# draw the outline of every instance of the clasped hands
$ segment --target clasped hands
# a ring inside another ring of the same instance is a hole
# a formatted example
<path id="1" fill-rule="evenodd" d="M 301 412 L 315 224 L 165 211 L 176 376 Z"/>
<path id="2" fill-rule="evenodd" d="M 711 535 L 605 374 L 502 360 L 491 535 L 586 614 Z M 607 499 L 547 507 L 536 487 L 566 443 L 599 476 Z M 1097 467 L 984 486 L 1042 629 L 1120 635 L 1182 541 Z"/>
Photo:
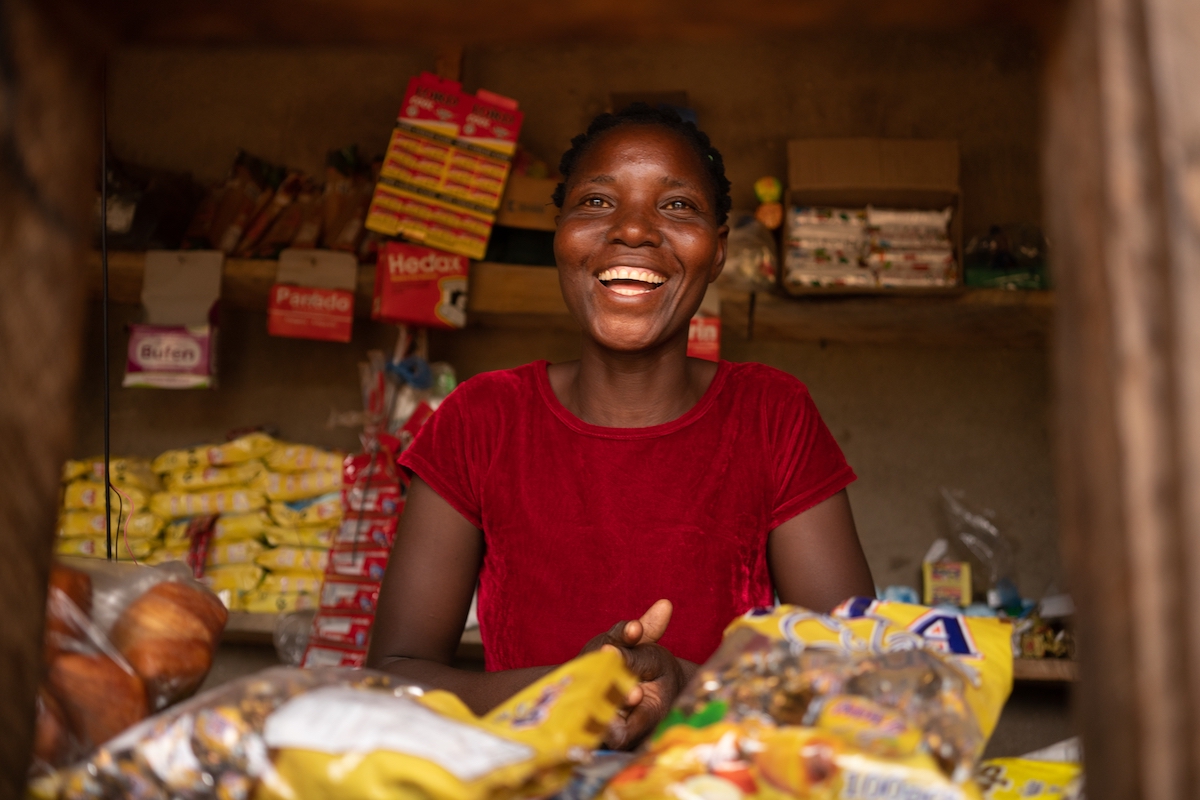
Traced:
<path id="1" fill-rule="evenodd" d="M 612 724 L 605 740 L 605 745 L 613 749 L 630 749 L 648 735 L 667 714 L 676 697 L 686 684 L 691 672 L 688 662 L 682 662 L 658 643 L 670 621 L 673 609 L 670 600 L 662 599 L 653 604 L 639 619 L 619 622 L 606 632 L 595 637 L 586 644 L 580 654 L 607 648 L 621 653 L 627 667 L 640 681 L 626 698 L 626 703 Z"/>

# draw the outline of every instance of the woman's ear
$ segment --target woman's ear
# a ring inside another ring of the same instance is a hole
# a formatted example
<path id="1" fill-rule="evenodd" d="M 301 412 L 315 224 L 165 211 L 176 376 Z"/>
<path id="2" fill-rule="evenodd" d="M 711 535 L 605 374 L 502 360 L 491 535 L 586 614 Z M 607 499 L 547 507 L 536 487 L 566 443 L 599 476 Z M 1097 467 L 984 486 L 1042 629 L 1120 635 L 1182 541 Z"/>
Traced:
<path id="1" fill-rule="evenodd" d="M 717 279 L 723 270 L 727 253 L 727 245 L 729 230 L 728 225 L 722 225 L 717 232 L 718 241 L 713 263 L 709 273 L 708 282 L 711 283 Z"/>

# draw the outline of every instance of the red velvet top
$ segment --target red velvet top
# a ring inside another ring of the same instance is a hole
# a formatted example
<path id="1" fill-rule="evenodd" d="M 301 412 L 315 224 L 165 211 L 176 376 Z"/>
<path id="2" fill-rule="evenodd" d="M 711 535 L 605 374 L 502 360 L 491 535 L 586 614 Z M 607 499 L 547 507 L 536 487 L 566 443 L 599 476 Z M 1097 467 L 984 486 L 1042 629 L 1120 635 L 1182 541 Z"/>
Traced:
<path id="1" fill-rule="evenodd" d="M 855 478 L 803 384 L 786 373 L 759 364 L 722 362 L 707 392 L 693 408 L 672 422 L 645 428 L 607 428 L 582 422 L 561 404 L 551 388 L 544 360 L 514 369 L 477 375 L 459 386 L 432 416 L 399 460 L 484 533 L 485 555 L 479 582 L 478 612 L 488 671 L 563 663 L 575 656 L 587 641 L 620 620 L 635 619 L 660 597 L 672 600 L 675 614 L 661 643 L 675 655 L 701 664 L 717 648 L 725 625 L 750 608 L 774 603 L 766 553 L 767 535 L 773 528 L 840 491 Z"/>

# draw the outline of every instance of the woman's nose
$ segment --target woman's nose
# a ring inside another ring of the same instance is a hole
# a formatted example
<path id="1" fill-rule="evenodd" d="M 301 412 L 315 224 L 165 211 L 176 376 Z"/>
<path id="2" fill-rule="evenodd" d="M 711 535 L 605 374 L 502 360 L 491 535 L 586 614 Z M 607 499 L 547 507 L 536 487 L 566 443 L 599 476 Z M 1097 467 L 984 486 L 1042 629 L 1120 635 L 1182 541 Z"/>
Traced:
<path id="1" fill-rule="evenodd" d="M 623 203 L 614 215 L 609 237 L 610 242 L 623 244 L 630 247 L 649 246 L 658 246 L 661 242 L 661 234 L 657 226 L 653 207 L 639 203 Z"/>

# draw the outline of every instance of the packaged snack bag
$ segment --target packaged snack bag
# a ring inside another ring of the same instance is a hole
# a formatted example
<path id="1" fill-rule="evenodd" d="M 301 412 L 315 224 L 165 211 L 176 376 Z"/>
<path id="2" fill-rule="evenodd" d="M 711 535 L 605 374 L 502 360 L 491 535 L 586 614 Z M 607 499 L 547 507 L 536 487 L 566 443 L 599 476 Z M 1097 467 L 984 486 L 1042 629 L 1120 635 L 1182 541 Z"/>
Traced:
<path id="1" fill-rule="evenodd" d="M 155 549 L 143 558 L 138 560 L 145 565 L 152 566 L 156 566 L 173 561 L 177 561 L 186 564 L 189 550 L 188 546 L 164 546 Z"/>
<path id="2" fill-rule="evenodd" d="M 258 589 L 265 593 L 273 594 L 304 593 L 319 596 L 323 581 L 321 577 L 306 576 L 301 574 L 273 573 L 265 575 Z"/>
<path id="3" fill-rule="evenodd" d="M 341 487 L 341 471 L 331 470 L 291 473 L 263 472 L 251 485 L 265 494 L 270 500 L 287 502 L 301 500 L 323 495 L 336 490 Z"/>
<path id="4" fill-rule="evenodd" d="M 118 487 L 130 486 L 146 492 L 153 492 L 161 489 L 158 478 L 150 468 L 150 460 L 138 458 L 110 458 L 109 467 L 110 480 Z M 64 464 L 62 482 L 67 483 L 82 478 L 102 483 L 104 479 L 104 462 L 102 456 L 76 461 L 68 461 Z"/>
<path id="5" fill-rule="evenodd" d="M 1025 758 L 999 758 L 982 761 L 976 774 L 976 780 L 982 790 L 984 800 L 1083 800 L 1083 772 L 1080 764 L 1034 760 Z"/>
<path id="6" fill-rule="evenodd" d="M 350 519 L 345 519 L 337 530 L 333 543 L 341 549 L 350 549 L 355 546 L 371 548 L 391 549 L 395 540 L 399 516 L 377 517 L 358 516 Z"/>
<path id="7" fill-rule="evenodd" d="M 266 459 L 267 467 L 274 472 L 300 472 L 336 470 L 341 468 L 343 454 L 306 445 L 281 443 Z"/>
<path id="8" fill-rule="evenodd" d="M 151 464 L 153 471 L 161 474 L 199 467 L 229 465 L 264 458 L 276 448 L 276 441 L 271 437 L 262 433 L 251 433 L 224 444 L 169 451 L 160 454 Z"/>
<path id="9" fill-rule="evenodd" d="M 164 519 L 231 513 L 241 514 L 265 508 L 267 500 L 263 493 L 250 489 L 221 489 L 212 491 L 192 492 L 160 492 L 151 496 L 150 507 L 153 512 Z"/>
<path id="10" fill-rule="evenodd" d="M 261 588 L 241 594 L 237 602 L 237 609 L 249 613 L 265 613 L 280 614 L 317 608 L 319 597 L 318 593 L 296 591 L 286 592 L 270 591 Z"/>
<path id="11" fill-rule="evenodd" d="M 331 575 L 369 580 L 377 582 L 382 580 L 390 554 L 389 550 L 375 549 L 369 550 L 352 548 L 343 550 L 337 548 L 329 553 L 329 571 Z"/>
<path id="12" fill-rule="evenodd" d="M 213 567 L 206 570 L 202 582 L 219 595 L 223 592 L 234 593 L 253 590 L 257 587 L 263 578 L 264 572 L 261 568 L 253 564 L 234 565 Z"/>
<path id="13" fill-rule="evenodd" d="M 66 538 L 58 539 L 55 544 L 55 553 L 62 556 L 77 556 L 95 558 L 107 558 L 107 540 L 105 535 L 97 536 Z M 140 560 L 148 556 L 154 549 L 153 541 L 130 539 L 127 544 L 123 537 L 119 537 L 115 530 L 112 544 L 115 557 L 120 560 L 136 559 Z"/>
<path id="14" fill-rule="evenodd" d="M 578 658 L 535 683 L 483 718 L 476 717 L 452 694 L 407 686 L 391 676 L 365 670 L 273 668 L 216 688 L 124 732 L 89 759 L 44 780 L 38 788 L 42 795 L 79 798 L 162 796 L 204 798 L 253 797 L 265 800 L 288 798 L 378 798 L 400 793 L 438 800 L 506 800 L 526 795 L 549 796 L 566 783 L 572 764 L 597 745 L 635 681 L 615 652 L 600 652 Z"/>
<path id="15" fill-rule="evenodd" d="M 256 460 L 223 467 L 196 467 L 168 473 L 163 477 L 163 482 L 167 490 L 173 492 L 185 492 L 205 490 L 248 484 L 263 471 L 263 464 Z"/>
<path id="16" fill-rule="evenodd" d="M 270 524 L 270 517 L 263 510 L 244 514 L 222 514 L 216 521 L 214 528 L 214 538 L 220 541 L 229 541 L 256 538 L 262 535 L 265 530 Z"/>
<path id="17" fill-rule="evenodd" d="M 324 581 L 321 591 L 320 606 L 325 609 L 368 612 L 373 613 L 377 607 L 379 588 L 378 582 L 331 577 Z"/>
<path id="18" fill-rule="evenodd" d="M 403 503 L 403 493 L 399 485 L 392 485 L 360 486 L 356 485 L 343 490 L 343 502 L 346 510 L 357 514 L 394 515 L 400 511 Z"/>
<path id="19" fill-rule="evenodd" d="M 305 548 L 317 548 L 328 549 L 332 544 L 337 529 L 326 526 L 313 526 L 292 528 L 269 526 L 262 532 L 270 546 L 283 546 Z"/>
<path id="20" fill-rule="evenodd" d="M 331 525 L 339 523 L 343 516 L 343 508 L 340 493 L 332 492 L 314 498 L 290 503 L 272 502 L 269 507 L 271 517 L 277 525 L 284 527 L 293 527 L 319 525 Z"/>
<path id="21" fill-rule="evenodd" d="M 104 484 L 100 481 L 81 479 L 68 484 L 64 489 L 62 507 L 69 510 L 93 510 L 104 511 L 105 505 Z M 123 507 L 126 512 L 144 510 L 147 506 L 147 494 L 142 490 L 129 485 L 119 489 L 128 499 L 123 499 L 116 490 L 110 491 L 111 505 L 114 512 Z"/>
<path id="22" fill-rule="evenodd" d="M 259 554 L 263 552 L 264 547 L 261 543 L 251 540 L 223 542 L 215 542 L 210 546 L 206 563 L 208 567 L 253 563 Z"/>
<path id="23" fill-rule="evenodd" d="M 255 559 L 255 563 L 262 567 L 276 571 L 289 571 L 321 574 L 325 569 L 329 555 L 327 550 L 315 548 L 293 547 L 278 547 L 261 552 Z"/>
<path id="24" fill-rule="evenodd" d="M 114 511 L 111 522 L 114 536 L 127 534 L 131 540 L 146 540 L 155 539 L 163 529 L 163 520 L 151 513 L 143 511 L 127 513 L 122 518 Z M 65 511 L 59 518 L 58 535 L 64 538 L 89 537 L 106 534 L 105 519 L 103 512 L 85 511 Z"/>

